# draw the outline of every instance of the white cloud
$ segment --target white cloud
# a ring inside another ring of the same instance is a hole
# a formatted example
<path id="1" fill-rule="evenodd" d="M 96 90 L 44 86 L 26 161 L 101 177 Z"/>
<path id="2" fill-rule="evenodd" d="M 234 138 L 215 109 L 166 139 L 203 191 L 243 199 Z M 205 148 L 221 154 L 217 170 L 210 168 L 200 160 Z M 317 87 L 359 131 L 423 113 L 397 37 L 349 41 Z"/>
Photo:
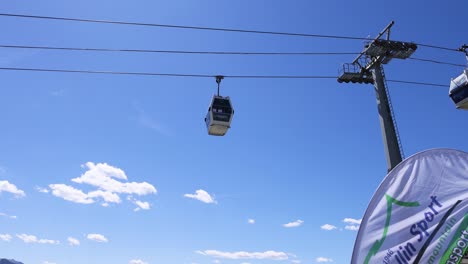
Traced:
<path id="1" fill-rule="evenodd" d="M 36 187 L 35 189 L 39 192 L 42 193 L 49 193 L 49 190 L 48 189 L 37 186 Z"/>
<path id="2" fill-rule="evenodd" d="M 116 194 L 108 191 L 97 190 L 95 191 L 89 192 L 88 195 L 89 198 L 95 198 L 100 197 L 107 203 L 121 203 L 121 201 L 120 197 Z"/>
<path id="3" fill-rule="evenodd" d="M 73 182 L 81 184 L 87 184 L 98 188 L 87 193 L 68 185 L 62 184 L 53 184 L 49 185 L 53 195 L 75 203 L 90 204 L 100 201 L 102 201 L 101 205 L 104 207 L 108 207 L 111 203 L 120 204 L 122 201 L 118 194 L 126 194 L 145 195 L 157 193 L 156 187 L 146 182 L 121 182 L 123 181 L 127 181 L 128 177 L 122 169 L 114 167 L 105 163 L 98 163 L 88 162 L 81 167 L 89 169 L 79 177 L 71 179 Z M 150 208 L 150 204 L 146 202 L 131 200 L 138 206 L 138 210 L 142 209 L 147 210 Z M 42 190 L 39 186 L 37 189 L 40 191 Z"/>
<path id="4" fill-rule="evenodd" d="M 6 213 L 0 213 L 0 217 L 4 217 L 12 219 L 17 219 L 17 216 L 5 214 Z"/>
<path id="5" fill-rule="evenodd" d="M 248 223 L 251 224 L 255 224 L 255 219 L 248 219 Z"/>
<path id="6" fill-rule="evenodd" d="M 137 200 L 133 202 L 138 206 L 135 210 L 139 209 L 148 210 L 150 209 L 150 204 L 148 202 L 144 202 Z"/>
<path id="7" fill-rule="evenodd" d="M 68 239 L 67 240 L 70 246 L 78 246 L 80 245 L 80 241 L 77 239 L 72 237 L 68 237 Z"/>
<path id="8" fill-rule="evenodd" d="M 0 240 L 7 242 L 10 242 L 12 238 L 12 236 L 8 234 L 0 234 Z"/>
<path id="9" fill-rule="evenodd" d="M 141 201 L 139 200 L 134 199 L 133 196 L 129 196 L 128 195 L 127 200 L 130 201 L 137 206 L 134 210 L 135 212 L 139 211 L 143 209 L 144 210 L 149 210 L 151 207 L 150 203 Z"/>
<path id="10" fill-rule="evenodd" d="M 0 193 L 3 192 L 8 192 L 13 194 L 17 197 L 23 197 L 25 196 L 25 192 L 22 190 L 18 189 L 15 185 L 10 183 L 7 181 L 0 181 Z"/>
<path id="11" fill-rule="evenodd" d="M 301 261 L 299 260 L 291 260 L 292 263 L 297 264 L 301 263 Z"/>
<path id="12" fill-rule="evenodd" d="M 211 195 L 207 192 L 204 190 L 200 189 L 195 191 L 197 192 L 194 194 L 184 194 L 184 197 L 195 199 L 205 203 L 217 203 Z"/>
<path id="13" fill-rule="evenodd" d="M 42 264 L 57 264 L 55 262 L 43 261 Z"/>
<path id="14" fill-rule="evenodd" d="M 121 193 L 143 195 L 153 194 L 157 193 L 156 188 L 152 185 L 146 182 L 136 183 L 138 182 L 123 182 L 115 180 L 114 178 L 121 180 L 127 180 L 127 177 L 123 170 L 109 165 L 106 163 L 99 163 L 95 164 L 92 162 L 88 162 L 83 166 L 89 169 L 83 174 L 80 177 L 72 179 L 73 182 L 83 184 L 88 184 L 96 187 L 102 190 L 114 193 Z"/>
<path id="15" fill-rule="evenodd" d="M 222 263 L 220 262 L 222 261 L 215 259 L 217 260 L 213 260 L 213 263 L 218 264 Z"/>
<path id="16" fill-rule="evenodd" d="M 359 230 L 359 226 L 351 225 L 346 225 L 345 228 L 347 230 L 353 231 L 357 231 Z"/>
<path id="17" fill-rule="evenodd" d="M 89 198 L 87 194 L 86 194 L 82 191 L 74 188 L 74 187 L 63 184 L 52 184 L 48 186 L 52 189 L 52 194 L 57 197 L 59 197 L 72 202 L 84 204 L 90 204 L 95 202 L 93 199 Z"/>
<path id="18" fill-rule="evenodd" d="M 15 235 L 21 240 L 26 243 L 32 243 L 45 244 L 49 244 L 56 245 L 60 244 L 60 242 L 55 240 L 45 239 L 39 239 L 35 236 L 34 235 L 20 234 Z"/>
<path id="19" fill-rule="evenodd" d="M 142 261 L 144 260 L 138 259 L 132 259 L 134 260 L 130 260 L 129 263 L 130 264 L 147 264 L 149 263 Z"/>
<path id="20" fill-rule="evenodd" d="M 236 259 L 256 259 L 279 260 L 287 260 L 288 258 L 288 254 L 283 252 L 272 251 L 258 252 L 247 252 L 243 251 L 235 252 L 225 252 L 214 250 L 206 250 L 202 251 L 196 251 L 196 253 L 207 256 L 210 256 L 215 258 Z"/>
<path id="21" fill-rule="evenodd" d="M 240 264 L 251 264 L 248 262 L 243 262 Z"/>
<path id="22" fill-rule="evenodd" d="M 108 239 L 104 236 L 100 234 L 88 234 L 87 237 L 87 239 L 97 242 L 102 243 L 107 243 L 108 241 Z"/>
<path id="23" fill-rule="evenodd" d="M 333 262 L 333 260 L 329 258 L 322 257 L 318 257 L 317 259 L 316 257 L 316 262 L 320 263 L 324 263 Z"/>
<path id="24" fill-rule="evenodd" d="M 363 219 L 361 219 L 346 218 L 342 221 L 345 223 L 355 225 L 360 225 L 362 220 Z"/>
<path id="25" fill-rule="evenodd" d="M 300 226 L 305 222 L 301 220 L 296 220 L 296 221 L 285 224 L 283 226 L 287 228 L 298 227 Z"/>
<path id="26" fill-rule="evenodd" d="M 327 224 L 324 225 L 323 226 L 322 224 L 321 229 L 329 231 L 336 229 L 337 229 L 337 227 L 333 225 Z"/>
<path id="27" fill-rule="evenodd" d="M 359 229 L 359 227 L 362 221 L 362 219 L 345 218 L 344 220 L 343 218 L 343 222 L 348 224 L 345 227 L 346 230 L 354 231 L 358 231 Z"/>

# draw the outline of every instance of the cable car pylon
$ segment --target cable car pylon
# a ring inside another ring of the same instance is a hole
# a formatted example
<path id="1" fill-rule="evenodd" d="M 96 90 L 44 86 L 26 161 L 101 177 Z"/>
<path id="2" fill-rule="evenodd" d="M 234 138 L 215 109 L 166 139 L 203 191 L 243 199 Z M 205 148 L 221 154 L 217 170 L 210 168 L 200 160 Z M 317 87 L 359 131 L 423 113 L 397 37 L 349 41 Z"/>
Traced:
<path id="1" fill-rule="evenodd" d="M 388 171 L 391 170 L 403 160 L 403 152 L 391 103 L 389 96 L 382 64 L 388 64 L 392 59 L 407 59 L 416 51 L 417 45 L 409 42 L 393 41 L 390 40 L 390 28 L 394 25 L 393 21 L 381 31 L 375 39 L 366 43 L 364 49 L 361 53 L 352 63 L 344 64 L 339 76 L 337 80 L 339 83 L 346 82 L 370 84 L 374 84 L 376 95 L 379 116 L 387 164 Z M 386 34 L 386 40 L 380 38 Z"/>
<path id="2" fill-rule="evenodd" d="M 224 77 L 225 76 L 219 75 L 215 76 L 217 85 L 217 94 L 213 95 L 205 120 L 209 135 L 218 136 L 224 136 L 227 132 L 230 127 L 234 113 L 234 110 L 232 106 L 231 101 L 229 96 L 225 97 L 220 95 L 220 84 Z"/>

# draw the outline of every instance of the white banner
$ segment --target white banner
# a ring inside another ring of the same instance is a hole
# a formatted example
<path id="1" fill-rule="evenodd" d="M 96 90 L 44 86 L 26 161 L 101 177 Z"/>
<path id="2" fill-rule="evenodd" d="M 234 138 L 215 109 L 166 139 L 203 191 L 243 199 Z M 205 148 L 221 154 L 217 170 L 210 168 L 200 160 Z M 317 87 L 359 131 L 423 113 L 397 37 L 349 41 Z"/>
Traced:
<path id="1" fill-rule="evenodd" d="M 468 247 L 468 153 L 446 149 L 435 149 L 419 153 L 403 161 L 388 174 L 377 190 L 372 199 L 363 218 L 355 244 L 351 264 L 373 263 L 386 264 L 392 263 L 401 264 L 421 263 L 428 264 L 458 264 Z"/>

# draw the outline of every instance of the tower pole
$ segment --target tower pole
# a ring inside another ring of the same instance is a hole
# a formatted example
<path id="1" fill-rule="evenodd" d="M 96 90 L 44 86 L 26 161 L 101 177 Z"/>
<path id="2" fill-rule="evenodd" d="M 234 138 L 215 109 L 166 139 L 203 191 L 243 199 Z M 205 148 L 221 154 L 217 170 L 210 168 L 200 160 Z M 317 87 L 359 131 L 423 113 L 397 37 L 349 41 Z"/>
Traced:
<path id="1" fill-rule="evenodd" d="M 392 169 L 402 161 L 402 155 L 400 149 L 396 128 L 395 129 L 392 113 L 390 108 L 389 101 L 387 94 L 387 88 L 385 85 L 385 81 L 380 62 L 376 62 L 370 70 L 371 70 L 373 76 L 376 95 L 379 118 L 384 146 L 384 150 L 387 162 L 388 171 L 392 170 Z"/>

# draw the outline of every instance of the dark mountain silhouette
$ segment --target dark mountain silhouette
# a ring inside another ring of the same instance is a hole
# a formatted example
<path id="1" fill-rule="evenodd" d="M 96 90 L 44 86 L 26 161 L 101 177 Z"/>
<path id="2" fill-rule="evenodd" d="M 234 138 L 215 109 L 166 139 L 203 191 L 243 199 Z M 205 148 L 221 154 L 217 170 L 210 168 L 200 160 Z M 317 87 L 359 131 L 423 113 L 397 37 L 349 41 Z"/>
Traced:
<path id="1" fill-rule="evenodd" d="M 24 263 L 20 262 L 10 259 L 12 260 L 8 259 L 0 259 L 0 264 L 22 264 Z"/>

